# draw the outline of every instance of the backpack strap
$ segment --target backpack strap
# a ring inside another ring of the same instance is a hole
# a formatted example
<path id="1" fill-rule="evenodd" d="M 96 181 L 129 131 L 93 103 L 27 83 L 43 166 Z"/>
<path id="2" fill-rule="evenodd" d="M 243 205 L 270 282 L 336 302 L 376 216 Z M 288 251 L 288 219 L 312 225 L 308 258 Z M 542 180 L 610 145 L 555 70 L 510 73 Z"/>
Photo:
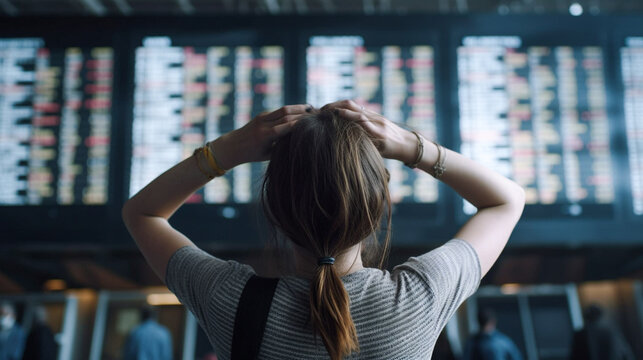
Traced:
<path id="1" fill-rule="evenodd" d="M 264 331 L 272 301 L 279 279 L 277 278 L 265 278 L 254 275 L 252 275 L 247 282 L 241 295 L 236 312 L 231 348 L 231 360 L 254 360 L 258 355 Z"/>

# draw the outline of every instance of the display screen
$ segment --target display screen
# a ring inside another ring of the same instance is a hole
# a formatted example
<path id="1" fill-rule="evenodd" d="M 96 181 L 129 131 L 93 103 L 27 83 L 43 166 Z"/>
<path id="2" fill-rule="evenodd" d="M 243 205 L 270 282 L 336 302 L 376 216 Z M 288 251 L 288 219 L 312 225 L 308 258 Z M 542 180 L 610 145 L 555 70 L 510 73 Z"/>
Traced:
<path id="1" fill-rule="evenodd" d="M 631 190 L 633 202 L 633 211 L 635 215 L 643 215 L 643 37 L 631 37 L 626 39 L 626 46 L 621 49 L 621 60 L 622 76 L 624 87 L 624 102 L 626 127 Z"/>
<path id="2" fill-rule="evenodd" d="M 317 107 L 342 99 L 352 99 L 366 108 L 382 114 L 390 120 L 421 132 L 426 139 L 437 140 L 437 133 L 434 70 L 434 47 L 424 44 L 409 46 L 390 45 L 378 46 L 368 45 L 362 36 L 315 36 L 310 38 L 306 53 L 307 77 L 307 103 Z M 438 199 L 438 182 L 429 175 L 419 170 L 411 170 L 398 161 L 387 160 L 386 165 L 390 173 L 389 187 L 392 201 L 396 203 L 436 203 Z"/>
<path id="3" fill-rule="evenodd" d="M 108 190 L 113 71 L 113 49 L 106 47 L 85 47 L 49 48 L 44 40 L 36 38 L 0 39 L 0 205 L 57 205 L 84 204 L 99 205 L 108 202 Z"/>
<path id="4" fill-rule="evenodd" d="M 134 111 L 132 134 L 132 154 L 129 192 L 131 197 L 156 177 L 174 165 L 191 155 L 196 148 L 236 128 L 240 128 L 261 112 L 276 109 L 284 105 L 284 48 L 279 46 L 246 46 L 242 44 L 233 46 L 192 46 L 193 44 L 180 43 L 169 37 L 147 37 L 136 50 L 135 57 Z M 248 203 L 257 197 L 265 164 L 253 163 L 237 166 L 225 175 L 214 179 L 190 197 L 188 203 Z"/>
<path id="5" fill-rule="evenodd" d="M 559 211 L 545 212 L 546 216 L 563 216 L 600 215 L 612 212 L 615 194 L 610 145 L 610 134 L 607 107 L 603 49 L 597 46 L 549 46 L 525 45 L 520 37 L 512 36 L 464 37 L 457 51 L 457 71 L 460 120 L 461 153 L 484 164 L 515 181 L 525 189 L 527 205 L 552 205 Z M 465 203 L 464 212 L 470 214 L 476 210 L 472 205 Z"/>

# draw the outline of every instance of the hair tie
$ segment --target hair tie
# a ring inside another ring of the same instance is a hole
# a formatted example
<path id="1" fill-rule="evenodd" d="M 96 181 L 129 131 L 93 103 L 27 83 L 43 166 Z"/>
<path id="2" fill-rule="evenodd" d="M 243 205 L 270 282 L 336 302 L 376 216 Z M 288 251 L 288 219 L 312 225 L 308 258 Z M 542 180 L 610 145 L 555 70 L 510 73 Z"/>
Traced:
<path id="1" fill-rule="evenodd" d="M 318 265 L 333 265 L 335 261 L 335 258 L 331 257 L 320 257 L 318 260 Z"/>

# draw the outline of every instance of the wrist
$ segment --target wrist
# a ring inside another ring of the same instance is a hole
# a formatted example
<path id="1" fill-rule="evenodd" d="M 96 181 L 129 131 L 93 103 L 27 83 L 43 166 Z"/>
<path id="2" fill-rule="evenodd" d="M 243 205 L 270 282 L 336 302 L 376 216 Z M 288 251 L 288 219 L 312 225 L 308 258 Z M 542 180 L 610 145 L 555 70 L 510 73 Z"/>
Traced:
<path id="1" fill-rule="evenodd" d="M 210 148 L 219 166 L 224 170 L 228 170 L 233 168 L 238 165 L 244 162 L 238 157 L 239 153 L 234 151 L 234 146 L 229 146 L 234 143 L 229 133 L 219 137 L 215 140 L 209 143 Z"/>
<path id="2" fill-rule="evenodd" d="M 417 144 L 418 140 L 416 136 L 410 131 L 404 131 L 403 133 L 402 140 L 399 146 L 399 151 L 395 159 L 407 164 L 413 163 L 417 159 L 418 153 L 418 146 Z"/>

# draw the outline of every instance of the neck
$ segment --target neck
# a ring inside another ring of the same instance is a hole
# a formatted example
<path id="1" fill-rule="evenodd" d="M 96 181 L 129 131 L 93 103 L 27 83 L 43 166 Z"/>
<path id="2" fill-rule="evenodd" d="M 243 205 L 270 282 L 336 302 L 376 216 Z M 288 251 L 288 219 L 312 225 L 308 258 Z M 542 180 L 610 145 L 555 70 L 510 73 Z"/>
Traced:
<path id="1" fill-rule="evenodd" d="M 489 324 L 485 326 L 482 331 L 484 332 L 482 333 L 488 334 L 494 331 L 496 327 L 495 324 Z"/>
<path id="2" fill-rule="evenodd" d="M 361 243 L 359 243 L 341 253 L 335 257 L 335 263 L 332 265 L 341 277 L 360 270 L 364 268 L 362 263 L 361 254 Z M 312 277 L 318 265 L 317 264 L 318 259 L 310 254 L 308 251 L 294 244 L 294 247 L 295 272 L 297 276 L 308 278 Z"/>

